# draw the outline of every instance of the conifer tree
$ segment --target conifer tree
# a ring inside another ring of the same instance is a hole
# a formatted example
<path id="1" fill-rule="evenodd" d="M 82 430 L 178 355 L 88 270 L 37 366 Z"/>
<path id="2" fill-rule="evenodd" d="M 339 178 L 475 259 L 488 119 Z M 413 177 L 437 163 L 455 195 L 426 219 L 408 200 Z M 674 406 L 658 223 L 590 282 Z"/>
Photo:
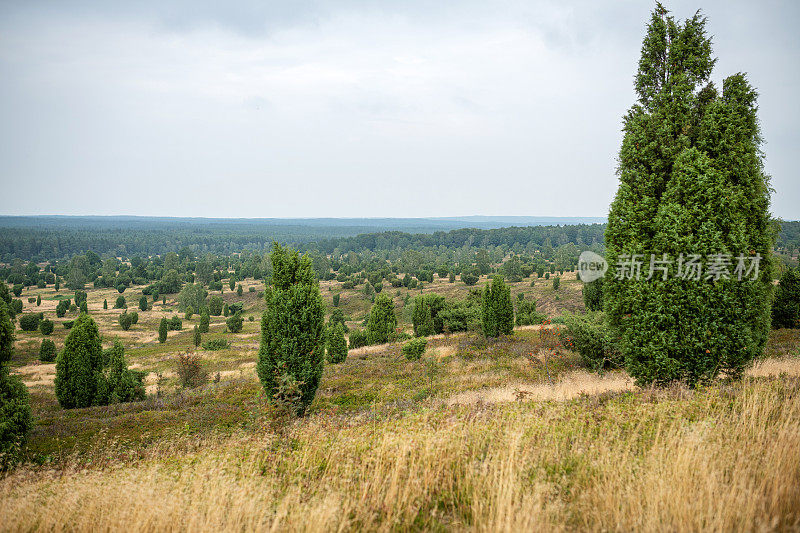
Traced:
<path id="1" fill-rule="evenodd" d="M 58 356 L 56 362 L 55 392 L 60 405 L 64 408 L 73 408 L 88 407 L 94 403 L 97 390 L 97 374 L 103 370 L 103 356 L 99 332 L 97 326 L 92 318 L 84 313 L 76 319 L 65 341 L 64 347 Z"/>
<path id="2" fill-rule="evenodd" d="M 159 325 L 158 336 L 159 343 L 164 343 L 167 338 L 167 334 L 170 328 L 170 323 L 166 318 L 162 318 Z"/>
<path id="3" fill-rule="evenodd" d="M 775 292 L 775 297 L 772 309 L 772 326 L 775 328 L 800 328 L 800 270 L 793 268 L 787 268 L 781 276 Z"/>
<path id="4" fill-rule="evenodd" d="M 482 311 L 482 328 L 485 337 L 497 337 L 501 335 L 509 335 L 513 333 L 514 317 L 513 304 L 511 300 L 510 291 L 509 287 L 505 283 L 503 277 L 499 275 L 495 275 L 492 279 L 491 283 L 487 283 L 483 290 Z"/>
<path id="5" fill-rule="evenodd" d="M 324 305 L 310 257 L 274 243 L 271 258 L 273 267 L 272 284 L 266 291 L 267 308 L 261 320 L 261 338 L 257 373 L 270 399 L 282 394 L 280 389 L 290 385 L 298 387 L 300 394 L 299 403 L 295 406 L 298 414 L 302 414 L 314 398 L 323 371 L 325 340 Z"/>
<path id="6" fill-rule="evenodd" d="M 208 311 L 204 310 L 200 315 L 199 326 L 199 333 L 208 333 L 209 329 L 210 321 L 210 317 Z"/>
<path id="7" fill-rule="evenodd" d="M 619 156 L 619 188 L 610 210 L 606 236 L 608 269 L 603 300 L 614 336 L 618 338 L 627 370 L 641 384 L 684 381 L 691 385 L 715 378 L 719 374 L 740 377 L 749 363 L 763 351 L 769 328 L 769 305 L 771 294 L 773 232 L 770 225 L 768 177 L 764 174 L 755 92 L 742 73 L 724 79 L 721 93 L 709 79 L 715 63 L 705 18 L 699 12 L 684 22 L 677 21 L 659 3 L 652 14 L 643 43 L 634 87 L 639 98 L 624 118 L 624 136 Z M 738 280 L 734 273 L 739 255 L 749 260 L 760 254 L 758 274 Z M 697 254 L 702 277 L 687 276 L 683 261 Z M 636 256 L 645 263 L 638 281 L 626 264 L 635 268 Z M 651 258 L 665 261 L 651 277 L 648 271 Z M 717 277 L 722 263 L 731 277 Z"/>
<path id="8" fill-rule="evenodd" d="M 394 309 L 392 298 L 385 294 L 380 294 L 377 297 L 370 311 L 366 327 L 370 344 L 377 344 L 389 342 L 394 336 L 397 325 L 397 321 Z"/>
<path id="9" fill-rule="evenodd" d="M 348 350 L 343 328 L 338 322 L 328 329 L 327 340 L 327 360 L 331 363 L 335 364 L 344 362 L 346 359 Z"/>
<path id="10" fill-rule="evenodd" d="M 199 347 L 202 341 L 202 337 L 198 325 L 195 325 L 193 329 L 193 340 L 195 348 Z"/>

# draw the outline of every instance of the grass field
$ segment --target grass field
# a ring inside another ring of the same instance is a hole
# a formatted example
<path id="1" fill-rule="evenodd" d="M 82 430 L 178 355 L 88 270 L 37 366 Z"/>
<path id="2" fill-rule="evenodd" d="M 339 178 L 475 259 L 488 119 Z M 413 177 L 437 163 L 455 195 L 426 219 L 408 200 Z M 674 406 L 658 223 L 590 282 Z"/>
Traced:
<path id="1" fill-rule="evenodd" d="M 230 349 L 200 353 L 218 381 L 194 390 L 179 389 L 174 371 L 175 355 L 190 350 L 192 319 L 160 345 L 155 337 L 158 320 L 177 311 L 174 297 L 155 304 L 128 333 L 115 322 L 120 310 L 101 310 L 104 297 L 112 307 L 117 291 L 89 290 L 88 306 L 109 346 L 115 337 L 124 343 L 129 364 L 148 373 L 148 398 L 143 402 L 65 411 L 57 405 L 52 384 L 54 365 L 36 364 L 41 334 L 17 332 L 17 355 L 12 363 L 31 391 L 36 422 L 26 450 L 27 464 L 0 480 L 0 530 L 18 531 L 38 529 L 161 531 L 166 530 L 542 530 L 797 530 L 800 523 L 800 330 L 772 331 L 766 355 L 740 383 L 723 382 L 704 388 L 639 389 L 623 372 L 588 373 L 576 354 L 564 350 L 545 362 L 541 332 L 535 327 L 518 328 L 513 336 L 489 342 L 472 333 L 432 337 L 421 361 L 407 362 L 396 343 L 352 350 L 344 364 L 327 366 L 309 415 L 287 420 L 268 403 L 255 374 L 262 285 L 248 279 L 241 298 L 225 290 L 226 301 L 244 302 L 245 328 L 241 334 L 226 334 L 222 317 L 213 317 L 210 337 L 224 336 L 232 341 Z M 524 292 L 551 316 L 581 308 L 580 284 L 568 275 L 556 293 L 549 282 L 512 284 L 512 293 Z M 354 326 L 362 320 L 370 304 L 358 290 L 342 291 L 338 282 L 323 282 L 322 295 L 330 303 L 333 293 L 342 292 L 340 305 Z M 26 311 L 39 310 L 54 318 L 53 288 L 23 292 Z M 465 297 L 469 287 L 437 280 L 424 289 Z M 406 289 L 384 288 L 393 295 L 401 319 Z M 60 350 L 67 331 L 57 322 L 53 337 Z M 139 300 L 140 288 L 124 292 L 132 309 Z M 26 296 L 42 293 L 42 305 L 28 304 Z"/>

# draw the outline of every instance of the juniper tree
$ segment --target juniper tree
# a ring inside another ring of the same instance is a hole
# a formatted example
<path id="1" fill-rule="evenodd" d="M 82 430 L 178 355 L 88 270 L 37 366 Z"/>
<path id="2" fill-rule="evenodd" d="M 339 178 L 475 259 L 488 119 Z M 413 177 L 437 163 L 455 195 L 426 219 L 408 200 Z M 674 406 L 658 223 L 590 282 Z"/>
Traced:
<path id="1" fill-rule="evenodd" d="M 768 332 L 773 234 L 770 226 L 768 177 L 764 173 L 755 92 L 742 73 L 724 79 L 721 93 L 709 79 L 715 63 L 704 17 L 699 12 L 685 21 L 676 21 L 660 3 L 652 14 L 643 43 L 635 85 L 638 100 L 624 117 L 624 136 L 619 155 L 619 188 L 611 207 L 605 240 L 609 265 L 605 283 L 604 304 L 614 336 L 618 338 L 628 372 L 641 384 L 685 381 L 691 385 L 722 375 L 739 377 L 750 362 L 763 351 Z M 759 271 L 753 280 L 734 276 L 740 253 L 742 262 L 760 253 Z M 692 254 L 698 255 L 702 278 L 687 277 L 683 261 Z M 635 265 L 636 258 L 644 258 L 645 274 L 637 280 L 624 264 Z M 651 278 L 648 271 L 650 258 L 666 261 Z M 731 269 L 729 278 L 706 274 L 720 271 L 720 264 Z"/>
<path id="2" fill-rule="evenodd" d="M 487 283 L 483 290 L 482 311 L 482 326 L 483 332 L 486 337 L 497 337 L 500 335 L 509 335 L 513 333 L 514 315 L 513 306 L 510 295 L 510 289 L 505 283 L 503 277 L 499 275 L 495 275 L 492 279 L 491 283 Z"/>
<path id="3" fill-rule="evenodd" d="M 198 325 L 195 325 L 193 329 L 193 341 L 195 348 L 199 347 L 201 345 L 202 339 L 201 333 L 199 329 Z"/>
<path id="4" fill-rule="evenodd" d="M 167 334 L 170 328 L 170 323 L 166 318 L 162 318 L 159 324 L 158 337 L 159 343 L 164 343 L 167 338 Z"/>
<path id="5" fill-rule="evenodd" d="M 103 370 L 103 357 L 99 331 L 93 319 L 88 314 L 81 314 L 75 321 L 65 341 L 64 347 L 58 356 L 56 362 L 55 392 L 59 403 L 63 408 L 74 408 L 87 407 L 93 404 L 97 390 L 97 374 Z"/>
<path id="6" fill-rule="evenodd" d="M 397 324 L 392 298 L 385 294 L 380 294 L 377 297 L 370 311 L 366 327 L 370 344 L 377 344 L 389 342 L 393 338 Z"/>
<path id="7" fill-rule="evenodd" d="M 774 302 L 772 308 L 772 326 L 775 328 L 796 328 L 800 327 L 800 270 L 792 268 L 787 268 L 781 276 L 778 287 L 776 289 Z"/>
<path id="8" fill-rule="evenodd" d="M 314 398 L 323 371 L 325 331 L 324 316 L 324 305 L 310 257 L 274 243 L 271 258 L 273 268 L 272 283 L 265 293 L 267 308 L 261 320 L 261 337 L 257 372 L 269 398 L 276 398 L 282 394 L 282 384 L 291 383 L 299 388 L 300 393 L 299 404 L 295 406 L 297 414 L 302 414 Z"/>
<path id="9" fill-rule="evenodd" d="M 208 333 L 209 329 L 210 319 L 208 312 L 204 310 L 200 315 L 199 326 L 199 333 Z"/>
<path id="10" fill-rule="evenodd" d="M 347 341 L 345 340 L 344 331 L 340 323 L 337 323 L 328 329 L 326 346 L 327 348 L 327 360 L 331 363 L 335 364 L 344 362 L 346 359 L 348 350 L 347 347 Z"/>

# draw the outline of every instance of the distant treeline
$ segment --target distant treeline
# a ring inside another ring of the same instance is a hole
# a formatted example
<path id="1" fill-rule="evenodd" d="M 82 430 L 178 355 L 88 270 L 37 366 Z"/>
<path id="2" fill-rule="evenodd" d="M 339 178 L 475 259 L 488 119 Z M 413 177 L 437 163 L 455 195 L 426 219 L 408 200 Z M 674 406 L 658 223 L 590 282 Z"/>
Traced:
<path id="1" fill-rule="evenodd" d="M 345 225 L 341 221 L 299 220 L 296 224 L 258 220 L 159 219 L 153 218 L 97 217 L 74 218 L 66 217 L 0 217 L 0 262 L 10 263 L 15 259 L 39 262 L 62 260 L 91 251 L 101 256 L 144 257 L 162 255 L 171 252 L 200 256 L 205 254 L 226 255 L 245 251 L 266 253 L 274 241 L 292 245 L 307 251 L 317 251 L 325 254 L 355 252 L 377 251 L 484 249 L 501 247 L 517 253 L 525 253 L 572 244 L 579 248 L 603 248 L 605 224 L 583 224 L 544 226 L 508 227 L 492 229 L 466 228 L 431 232 L 440 222 L 434 221 L 430 227 L 420 223 L 427 219 L 412 219 L 373 221 L 371 225 Z M 800 247 L 800 222 L 784 222 L 776 244 L 777 250 L 793 255 Z M 407 227 L 416 233 L 393 231 L 374 232 L 378 225 Z"/>

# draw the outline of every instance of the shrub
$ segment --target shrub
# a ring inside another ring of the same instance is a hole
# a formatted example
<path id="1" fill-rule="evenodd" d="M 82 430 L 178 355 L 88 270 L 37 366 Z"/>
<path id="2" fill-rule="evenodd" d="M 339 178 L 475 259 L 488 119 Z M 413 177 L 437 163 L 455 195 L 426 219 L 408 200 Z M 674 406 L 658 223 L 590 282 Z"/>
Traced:
<path id="1" fill-rule="evenodd" d="M 333 295 L 332 299 L 333 301 L 332 302 L 334 307 L 338 307 L 339 306 L 340 298 L 340 293 L 337 293 Z"/>
<path id="2" fill-rule="evenodd" d="M 146 296 L 144 295 L 143 294 L 139 300 L 139 309 L 142 311 L 147 311 L 148 309 L 148 300 Z"/>
<path id="3" fill-rule="evenodd" d="M 40 362 L 54 362 L 56 358 L 57 352 L 55 344 L 51 339 L 43 339 L 40 346 L 39 357 Z"/>
<path id="4" fill-rule="evenodd" d="M 558 276 L 553 279 L 553 289 L 557 291 L 560 287 L 560 283 L 561 279 L 560 276 Z"/>
<path id="5" fill-rule="evenodd" d="M 230 342 L 224 338 L 217 338 L 204 342 L 202 345 L 203 349 L 210 351 L 216 351 L 228 348 L 230 346 Z"/>
<path id="6" fill-rule="evenodd" d="M 315 272 L 310 259 L 307 255 L 301 256 L 297 251 L 285 249 L 275 242 L 271 258 L 273 267 L 272 286 L 267 293 L 267 309 L 262 318 L 262 331 L 257 372 L 268 396 L 274 398 L 281 377 L 286 375 L 296 382 L 302 392 L 297 413 L 301 415 L 314 398 L 322 374 L 324 361 L 324 306 Z"/>
<path id="7" fill-rule="evenodd" d="M 193 329 L 193 342 L 195 347 L 199 347 L 201 345 L 202 337 L 198 327 L 198 325 L 195 325 Z"/>
<path id="8" fill-rule="evenodd" d="M 179 316 L 178 315 L 174 315 L 170 320 L 168 326 L 170 331 L 178 331 L 182 330 L 182 322 Z"/>
<path id="9" fill-rule="evenodd" d="M 353 330 L 349 336 L 349 349 L 353 349 L 358 348 L 369 345 L 369 336 L 367 332 L 363 330 Z"/>
<path id="10" fill-rule="evenodd" d="M 106 310 L 108 309 L 108 304 L 107 299 L 104 299 L 103 304 L 103 309 Z"/>
<path id="11" fill-rule="evenodd" d="M 518 299 L 515 321 L 517 326 L 540 324 L 546 319 L 545 315 L 538 313 L 536 309 L 536 302 L 533 300 Z"/>
<path id="12" fill-rule="evenodd" d="M 39 322 L 39 329 L 42 334 L 46 336 L 50 335 L 54 329 L 54 322 L 48 319 L 44 319 Z"/>
<path id="13" fill-rule="evenodd" d="M 465 283 L 468 286 L 474 286 L 479 280 L 479 274 L 472 272 L 463 272 L 461 275 L 461 281 Z"/>
<path id="14" fill-rule="evenodd" d="M 128 331 L 133 324 L 132 315 L 126 312 L 122 312 L 118 317 L 118 321 L 121 327 L 124 331 Z"/>
<path id="15" fill-rule="evenodd" d="M 73 326 L 75 321 L 66 321 L 62 323 L 62 324 L 65 329 L 68 330 L 72 329 Z"/>
<path id="16" fill-rule="evenodd" d="M 241 302 L 237 302 L 229 305 L 229 314 L 233 315 L 231 314 L 241 313 L 243 309 L 243 305 Z"/>
<path id="17" fill-rule="evenodd" d="M 20 317 L 19 322 L 20 328 L 24 331 L 30 332 L 35 331 L 38 329 L 42 316 L 40 313 L 26 313 Z"/>
<path id="18" fill-rule="evenodd" d="M 346 359 L 348 350 L 342 326 L 338 322 L 331 327 L 328 328 L 327 339 L 327 360 L 331 363 L 336 364 L 344 362 Z"/>
<path id="19" fill-rule="evenodd" d="M 568 348 L 578 352 L 586 366 L 596 371 L 602 370 L 607 368 L 620 366 L 622 362 L 618 346 L 613 342 L 612 335 L 606 323 L 602 312 L 589 312 L 584 315 L 574 314 L 567 314 L 563 316 L 565 327 L 561 334 L 562 344 Z"/>
<path id="20" fill-rule="evenodd" d="M 13 354 L 15 335 L 15 328 L 7 311 L 7 307 L 4 301 L 0 300 L 0 367 L 11 360 Z"/>
<path id="21" fill-rule="evenodd" d="M 388 342 L 393 339 L 397 325 L 397 321 L 392 300 L 388 295 L 380 294 L 376 299 L 370 311 L 366 327 L 369 337 L 370 344 L 378 344 Z"/>
<path id="22" fill-rule="evenodd" d="M 126 307 L 127 306 L 126 302 L 126 298 L 122 295 L 119 295 L 116 300 L 114 307 L 116 309 L 122 309 Z"/>
<path id="23" fill-rule="evenodd" d="M 772 306 L 772 327 L 777 328 L 796 328 L 800 327 L 800 270 L 792 268 L 787 268 L 781 276 L 778 287 L 776 288 L 774 302 Z"/>
<path id="24" fill-rule="evenodd" d="M 427 339 L 423 337 L 419 337 L 410 340 L 402 346 L 402 352 L 405 357 L 410 360 L 419 360 L 424 353 L 427 345 Z"/>
<path id="25" fill-rule="evenodd" d="M 213 295 L 209 300 L 208 304 L 208 308 L 209 314 L 214 316 L 218 316 L 222 315 L 224 303 L 221 297 L 217 295 Z"/>
<path id="26" fill-rule="evenodd" d="M 236 290 L 237 296 L 241 297 L 243 294 L 243 289 L 241 284 L 239 284 Z"/>
<path id="27" fill-rule="evenodd" d="M 243 327 L 243 318 L 240 313 L 236 313 L 226 320 L 226 325 L 228 329 L 231 333 L 238 333 L 242 331 Z"/>
<path id="28" fill-rule="evenodd" d="M 584 283 L 582 289 L 583 299 L 587 310 L 592 311 L 601 311 L 603 307 L 603 278 L 598 279 L 588 283 Z"/>
<path id="29" fill-rule="evenodd" d="M 638 100 L 623 119 L 624 134 L 618 158 L 619 187 L 609 213 L 605 239 L 609 269 L 605 278 L 604 308 L 625 359 L 626 370 L 642 385 L 683 381 L 692 386 L 715 379 L 719 374 L 739 378 L 752 360 L 762 354 L 769 331 L 772 288 L 772 252 L 774 239 L 769 207 L 769 179 L 764 172 L 756 93 L 742 73 L 725 78 L 720 92 L 710 82 L 715 59 L 705 27 L 706 19 L 699 13 L 685 22 L 674 19 L 660 4 L 653 14 L 645 36 L 635 84 Z M 714 254 L 731 254 L 735 268 L 737 255 L 761 257 L 756 279 L 707 278 Z M 672 258 L 674 264 L 666 266 L 667 280 L 658 270 L 653 278 L 628 279 L 618 267 L 632 264 L 629 255 L 636 253 Z M 678 275 L 679 254 L 699 254 L 703 277 L 697 280 Z"/>
<path id="30" fill-rule="evenodd" d="M 36 304 L 37 306 L 41 306 L 41 295 L 37 295 L 36 300 Z"/>
<path id="31" fill-rule="evenodd" d="M 23 289 L 23 285 L 21 284 L 14 284 L 12 290 L 13 294 L 17 297 L 20 297 L 21 293 Z"/>
<path id="32" fill-rule="evenodd" d="M 514 314 L 510 294 L 510 290 L 504 281 L 503 276 L 495 275 L 490 284 L 488 282 L 484 288 L 482 304 L 482 328 L 485 337 L 497 337 L 500 335 L 509 335 L 513 333 Z"/>
<path id="33" fill-rule="evenodd" d="M 8 470 L 17 462 L 29 431 L 32 426 L 32 420 L 29 395 L 27 388 L 18 377 L 10 374 L 6 365 L 0 364 L 0 471 Z"/>
<path id="34" fill-rule="evenodd" d="M 210 321 L 209 313 L 205 311 L 201 313 L 199 323 L 199 329 L 200 333 L 208 333 L 209 329 Z"/>
<path id="35" fill-rule="evenodd" d="M 28 297 L 27 299 L 28 303 L 35 303 L 36 301 L 36 297 Z"/>
<path id="36" fill-rule="evenodd" d="M 143 382 L 146 373 L 132 370 L 128 368 L 124 355 L 124 349 L 120 341 L 115 341 L 113 347 L 104 353 L 105 365 L 102 372 L 98 374 L 98 383 L 95 404 L 100 405 L 108 405 L 123 402 L 138 401 L 145 400 L 145 388 Z"/>
<path id="37" fill-rule="evenodd" d="M 176 372 L 180 385 L 185 388 L 195 388 L 205 384 L 209 381 L 209 374 L 200 356 L 192 354 L 180 354 L 176 360 Z"/>
<path id="38" fill-rule="evenodd" d="M 166 318 L 162 318 L 159 324 L 158 337 L 159 343 L 163 343 L 166 341 L 168 332 L 170 328 L 170 323 Z"/>
<path id="39" fill-rule="evenodd" d="M 87 295 L 86 291 L 82 290 L 76 290 L 74 296 L 75 305 L 79 308 L 83 302 L 84 304 L 87 300 Z"/>
<path id="40" fill-rule="evenodd" d="M 185 318 L 187 321 L 191 319 L 194 314 L 194 309 L 190 306 L 188 306 L 185 311 Z"/>
<path id="41" fill-rule="evenodd" d="M 56 363 L 55 392 L 60 405 L 64 408 L 73 408 L 88 407 L 94 403 L 97 390 L 97 374 L 103 371 L 103 357 L 99 331 L 93 319 L 89 315 L 81 314 L 67 336 L 64 347 L 57 358 Z"/>

